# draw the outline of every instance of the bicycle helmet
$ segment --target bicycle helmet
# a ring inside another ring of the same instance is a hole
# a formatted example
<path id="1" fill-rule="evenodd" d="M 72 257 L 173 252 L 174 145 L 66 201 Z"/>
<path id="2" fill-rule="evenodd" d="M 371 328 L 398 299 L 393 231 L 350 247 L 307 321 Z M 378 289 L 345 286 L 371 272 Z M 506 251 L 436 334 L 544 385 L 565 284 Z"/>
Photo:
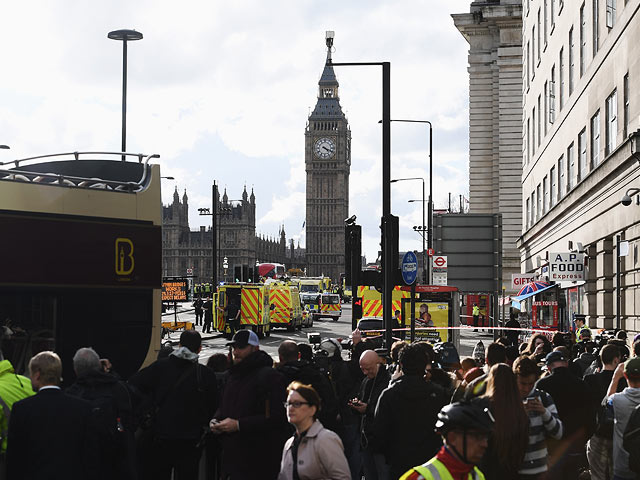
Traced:
<path id="1" fill-rule="evenodd" d="M 490 432 L 492 430 L 495 421 L 486 403 L 479 401 L 467 401 L 463 402 L 458 402 L 444 406 L 438 414 L 438 419 L 435 425 L 436 431 L 441 434 L 445 434 L 450 431 L 454 430 Z"/>

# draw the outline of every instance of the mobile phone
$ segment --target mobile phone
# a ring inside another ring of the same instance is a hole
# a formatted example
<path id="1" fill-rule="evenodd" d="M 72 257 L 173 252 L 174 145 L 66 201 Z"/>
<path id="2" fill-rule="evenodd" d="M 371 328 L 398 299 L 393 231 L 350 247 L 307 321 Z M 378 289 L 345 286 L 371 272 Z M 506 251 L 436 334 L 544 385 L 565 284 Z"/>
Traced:
<path id="1" fill-rule="evenodd" d="M 523 404 L 526 404 L 524 405 L 528 404 L 528 403 L 530 399 L 531 398 L 526 398 L 523 400 Z"/>

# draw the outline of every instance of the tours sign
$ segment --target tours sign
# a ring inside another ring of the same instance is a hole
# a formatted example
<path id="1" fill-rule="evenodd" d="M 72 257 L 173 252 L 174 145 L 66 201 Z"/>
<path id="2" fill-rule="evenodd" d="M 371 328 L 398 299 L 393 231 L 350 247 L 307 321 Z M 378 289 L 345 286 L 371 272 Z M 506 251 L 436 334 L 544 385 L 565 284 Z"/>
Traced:
<path id="1" fill-rule="evenodd" d="M 585 281 L 584 268 L 584 253 L 578 253 L 570 252 L 568 253 L 549 253 L 549 280 L 557 282 L 566 281 Z"/>

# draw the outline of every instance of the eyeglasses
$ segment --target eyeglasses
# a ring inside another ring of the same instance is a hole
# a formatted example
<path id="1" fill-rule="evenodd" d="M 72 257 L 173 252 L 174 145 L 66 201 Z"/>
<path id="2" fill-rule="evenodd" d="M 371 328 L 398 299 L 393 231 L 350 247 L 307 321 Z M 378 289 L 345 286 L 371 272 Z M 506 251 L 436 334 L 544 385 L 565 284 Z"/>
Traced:
<path id="1" fill-rule="evenodd" d="M 285 408 L 292 407 L 295 409 L 296 409 L 302 406 L 303 405 L 309 405 L 309 403 L 307 402 L 298 401 L 294 401 L 292 402 L 284 402 L 283 404 Z"/>

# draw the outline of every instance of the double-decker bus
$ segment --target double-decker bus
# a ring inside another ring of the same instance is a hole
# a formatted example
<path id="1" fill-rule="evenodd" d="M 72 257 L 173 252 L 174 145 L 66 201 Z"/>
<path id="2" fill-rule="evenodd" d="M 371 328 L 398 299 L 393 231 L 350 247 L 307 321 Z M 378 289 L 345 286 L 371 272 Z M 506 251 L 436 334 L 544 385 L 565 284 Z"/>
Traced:
<path id="1" fill-rule="evenodd" d="M 265 278 L 280 279 L 286 275 L 285 265 L 278 263 L 258 263 L 258 272 L 259 276 Z"/>
<path id="2" fill-rule="evenodd" d="M 160 348 L 161 320 L 161 229 L 162 219 L 159 166 L 148 162 L 160 156 L 99 152 L 74 152 L 15 160 L 0 164 L 0 328 L 3 353 L 19 373 L 25 372 L 31 357 L 40 351 L 55 350 L 62 359 L 65 384 L 73 381 L 72 357 L 79 347 L 93 347 L 101 357 L 110 359 L 115 371 L 125 378 L 155 359 Z"/>

